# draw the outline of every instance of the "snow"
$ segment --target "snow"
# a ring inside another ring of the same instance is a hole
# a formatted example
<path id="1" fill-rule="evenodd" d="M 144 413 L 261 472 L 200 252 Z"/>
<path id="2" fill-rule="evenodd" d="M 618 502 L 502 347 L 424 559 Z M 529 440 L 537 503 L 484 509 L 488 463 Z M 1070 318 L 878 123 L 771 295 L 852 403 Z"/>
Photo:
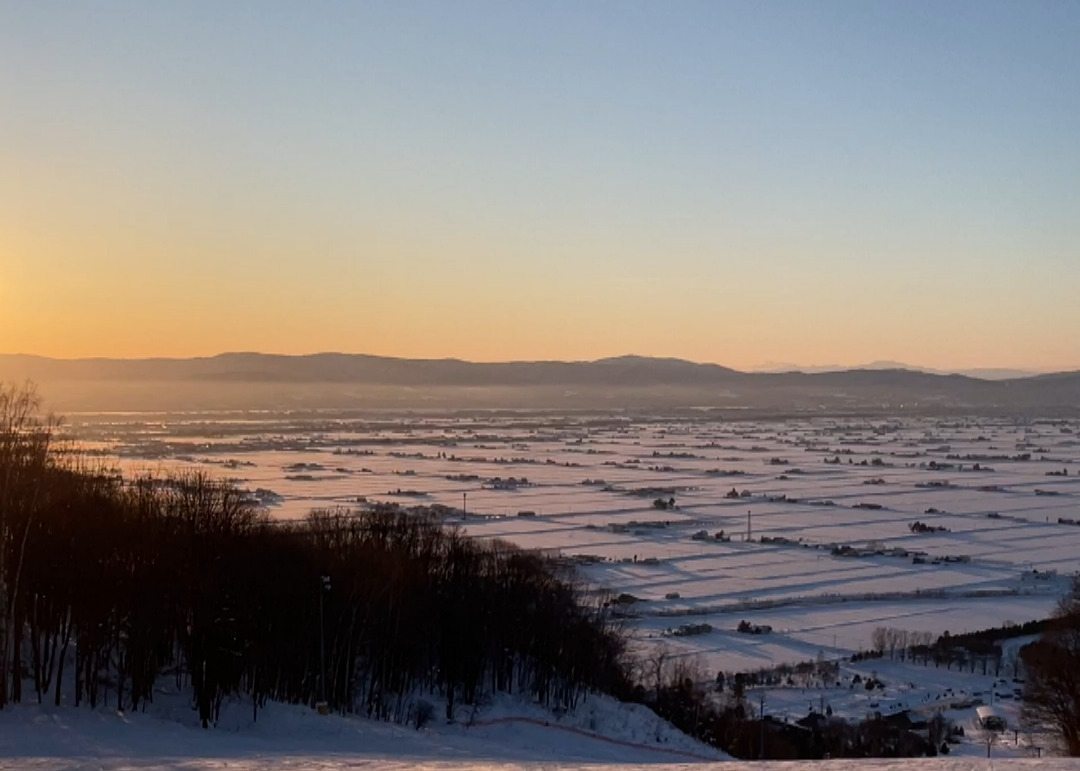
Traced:
<path id="1" fill-rule="evenodd" d="M 935 638 L 948 630 L 952 635 L 998 626 L 1004 618 L 1020 623 L 1045 618 L 1053 609 L 1056 600 L 1051 597 L 1023 597 L 939 600 L 930 599 L 877 602 L 850 601 L 831 604 L 812 602 L 769 609 L 675 617 L 644 617 L 635 623 L 635 639 L 641 642 L 657 642 L 662 631 L 686 622 L 711 624 L 713 632 L 695 637 L 664 637 L 663 644 L 676 656 L 686 656 L 700 661 L 709 672 L 754 670 L 778 663 L 794 663 L 813 660 L 819 653 L 829 658 L 844 656 L 867 645 L 875 627 L 892 627 L 933 634 Z M 769 625 L 775 630 L 769 635 L 749 635 L 736 632 L 736 627 L 741 619 L 756 625 Z"/>
<path id="2" fill-rule="evenodd" d="M 590 698 L 573 714 L 561 718 L 505 697 L 481 710 L 474 727 L 436 723 L 421 730 L 354 717 L 320 716 L 305 707 L 270 704 L 253 724 L 246 704 L 227 704 L 217 729 L 199 729 L 182 699 L 159 698 L 148 714 L 118 714 L 114 712 L 19 705 L 0 712 L 0 769 L 27 769 L 31 771 L 173 769 L 177 771 L 311 769 L 330 771 L 341 769 L 485 769 L 589 769 L 593 771 L 644 766 L 671 769 L 707 766 L 724 756 L 682 735 L 646 710 L 604 698 Z M 1054 771 L 1080 768 L 1080 761 L 998 758 L 993 764 L 969 756 L 944 760 L 868 761 L 829 762 L 814 765 L 822 769 L 933 769 L 940 771 L 999 768 L 1026 768 Z M 723 762 L 722 768 L 783 769 L 792 764 L 750 764 Z M 968 754 L 982 752 L 982 745 L 971 745 Z"/>
<path id="3" fill-rule="evenodd" d="M 269 413 L 244 420 L 82 416 L 69 427 L 86 446 L 112 457 L 126 470 L 195 468 L 282 496 L 265 510 L 274 518 L 302 517 L 313 507 L 355 504 L 359 500 L 459 507 L 467 493 L 469 519 L 452 518 L 470 537 L 506 539 L 527 548 L 592 561 L 576 567 L 579 578 L 591 590 L 638 596 L 627 622 L 635 648 L 646 657 L 663 646 L 672 657 L 697 661 L 708 680 L 718 671 L 753 670 L 818 658 L 841 660 L 869 647 L 874 627 L 952 634 L 1046 617 L 1080 566 L 1080 527 L 1057 521 L 1080 518 L 1080 422 L 1029 423 L 1004 419 L 791 420 L 733 422 L 510 413 L 501 415 L 358 416 L 307 420 Z M 194 729 L 187 707 L 159 701 L 152 716 L 24 707 L 0 713 L 0 768 L 202 769 L 355 768 L 622 768 L 639 763 L 684 764 L 713 751 L 665 727 L 642 709 L 590 698 L 575 714 L 556 719 L 530 706 L 501 701 L 486 706 L 473 726 L 434 724 L 422 730 L 339 717 L 320 718 L 301 708 L 271 705 L 252 726 L 243 705 L 233 705 L 218 730 Z M 796 720 L 826 696 L 835 714 L 863 718 L 875 703 L 935 708 L 956 695 L 988 694 L 994 677 L 877 659 L 843 666 L 842 677 L 875 675 L 886 682 L 885 692 L 804 687 L 766 689 L 767 713 Z M 970 742 L 949 760 L 826 762 L 822 769 L 932 768 L 944 771 L 992 768 L 1080 769 L 1076 761 L 1024 759 L 1027 749 L 1000 744 L 1001 757 L 988 766 L 983 745 Z M 833 557 L 833 545 L 866 546 L 926 552 L 926 564 L 890 555 Z M 666 628 L 705 621 L 714 631 L 694 637 L 664 637 Z M 518 490 L 493 489 L 482 480 L 512 477 L 530 481 Z M 734 631 L 740 620 L 773 627 L 773 634 L 750 636 Z M 948 530 L 916 535 L 909 526 L 917 520 Z M 974 707 L 945 714 L 970 726 Z M 676 509 L 656 509 L 653 499 L 676 497 Z M 316 471 L 292 472 L 294 464 L 320 464 Z M 962 554 L 969 562 L 931 562 Z M 749 513 L 754 538 L 743 540 Z M 711 537 L 704 541 L 690 538 L 702 529 Z M 751 497 L 727 498 L 733 488 Z"/>
<path id="4" fill-rule="evenodd" d="M 718 632 L 678 642 L 680 653 L 700 656 L 710 669 L 753 667 L 868 649 L 874 627 L 903 625 L 909 631 L 952 634 L 1046 617 L 1080 566 L 1080 527 L 1056 521 L 1076 518 L 1080 487 L 1080 422 L 1029 422 L 1000 419 L 809 419 L 778 421 L 657 420 L 581 415 L 510 413 L 501 415 L 377 415 L 297 420 L 286 414 L 191 420 L 142 416 L 84 416 L 70 428 L 97 451 L 115 453 L 124 468 L 193 467 L 234 479 L 244 488 L 274 490 L 282 500 L 266 509 L 272 517 L 295 518 L 318 506 L 355 505 L 358 499 L 414 505 L 436 503 L 459 509 L 467 494 L 469 518 L 451 518 L 473 538 L 503 538 L 526 548 L 600 561 L 576 569 L 587 586 L 638 597 L 629 626 L 642 641 L 684 621 L 706 621 Z M 836 557 L 830 553 L 834 544 L 862 548 L 871 542 L 928 555 L 922 564 L 900 556 Z M 766 640 L 750 641 L 729 632 L 741 617 L 777 630 Z M 629 494 L 649 488 L 671 488 L 678 508 L 661 510 L 652 506 L 659 493 Z M 482 480 L 514 476 L 530 482 L 516 490 L 493 489 Z M 917 520 L 949 531 L 915 534 L 909 528 Z M 298 464 L 319 464 L 307 479 L 287 471 Z M 700 529 L 711 536 L 723 530 L 730 541 L 693 540 Z M 963 555 L 971 561 L 934 564 L 932 559 Z M 1059 573 L 1053 580 L 1031 580 L 1034 571 Z M 727 498 L 731 488 L 752 493 L 750 498 Z M 755 540 L 743 541 L 749 513 Z M 398 488 L 423 493 L 417 498 L 396 495 Z M 663 528 L 643 528 L 630 523 L 663 522 Z M 789 539 L 787 544 L 762 543 L 760 537 Z M 856 508 L 861 502 L 883 506 L 880 510 Z"/>
<path id="5" fill-rule="evenodd" d="M 488 763 L 494 768 L 525 764 L 646 764 L 696 763 L 726 758 L 723 754 L 686 736 L 644 708 L 597 695 L 588 699 L 572 714 L 556 716 L 539 707 L 503 697 L 469 717 L 473 725 L 436 720 L 421 729 L 354 717 L 322 716 L 302 706 L 268 704 L 253 723 L 249 703 L 228 703 L 216 728 L 201 730 L 183 696 L 159 694 L 149 713 L 122 714 L 100 710 L 17 705 L 0 712 L 0 768 L 55 769 L 81 768 L 112 769 L 172 768 L 178 769 L 347 768 L 469 768 Z"/>
<path id="6" fill-rule="evenodd" d="M 542 726 L 512 723 L 472 729 L 461 726 L 440 726 L 419 731 L 390 724 L 332 716 L 322 717 L 304 708 L 270 705 L 253 727 L 234 710 L 227 711 L 224 728 L 204 730 L 156 715 L 122 715 L 82 710 L 20 706 L 0 712 L 0 769 L 35 771 L 147 771 L 152 768 L 167 771 L 343 771 L 359 769 L 385 769 L 389 771 L 507 771 L 511 769 L 603 771 L 643 767 L 668 770 L 711 767 L 711 762 L 618 745 Z M 1015 768 L 1036 771 L 1077 771 L 1080 760 L 956 757 L 947 759 L 828 761 L 813 764 L 819 771 L 977 771 Z M 800 764 L 717 762 L 715 767 L 733 771 L 782 771 Z M 626 737 L 642 739 L 635 717 L 627 718 Z M 669 735 L 673 746 L 686 747 L 690 740 Z M 611 718 L 611 711 L 602 706 L 596 710 L 600 717 Z"/>

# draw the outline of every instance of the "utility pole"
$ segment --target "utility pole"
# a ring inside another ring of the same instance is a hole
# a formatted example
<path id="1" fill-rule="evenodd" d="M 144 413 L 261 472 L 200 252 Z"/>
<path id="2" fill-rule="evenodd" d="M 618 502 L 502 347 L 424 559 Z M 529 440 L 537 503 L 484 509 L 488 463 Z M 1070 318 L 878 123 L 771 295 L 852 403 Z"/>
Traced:
<path id="1" fill-rule="evenodd" d="M 467 493 L 463 491 L 463 509 L 462 507 L 463 515 L 463 521 L 467 520 Z"/>
<path id="2" fill-rule="evenodd" d="M 748 542 L 752 540 L 751 511 L 748 510 L 747 515 L 747 535 L 746 539 Z"/>
<path id="3" fill-rule="evenodd" d="M 325 640 L 324 623 L 324 601 L 323 597 L 324 593 L 330 590 L 330 578 L 327 574 L 320 577 L 319 596 L 320 649 L 320 659 L 319 704 L 318 708 L 321 714 L 325 714 L 328 710 L 326 698 Z"/>

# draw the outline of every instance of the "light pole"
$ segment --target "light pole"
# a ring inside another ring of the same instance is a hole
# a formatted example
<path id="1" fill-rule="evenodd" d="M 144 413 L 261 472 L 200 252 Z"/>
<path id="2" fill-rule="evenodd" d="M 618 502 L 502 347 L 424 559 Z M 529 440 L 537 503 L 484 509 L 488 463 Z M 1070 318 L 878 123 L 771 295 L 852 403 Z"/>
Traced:
<path id="1" fill-rule="evenodd" d="M 325 714 L 328 710 L 326 699 L 326 690 L 325 683 L 326 679 L 325 658 L 324 606 L 323 594 L 331 589 L 330 577 L 327 574 L 320 576 L 319 601 L 320 643 L 320 657 L 319 704 L 318 708 L 321 713 Z"/>

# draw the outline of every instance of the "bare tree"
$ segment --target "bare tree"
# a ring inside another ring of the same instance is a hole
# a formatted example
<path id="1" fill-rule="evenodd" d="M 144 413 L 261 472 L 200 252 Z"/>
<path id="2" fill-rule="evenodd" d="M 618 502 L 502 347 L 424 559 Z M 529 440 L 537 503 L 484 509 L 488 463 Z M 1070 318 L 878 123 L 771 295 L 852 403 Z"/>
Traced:
<path id="1" fill-rule="evenodd" d="M 991 757 L 992 749 L 998 738 L 998 732 L 987 727 L 983 727 L 980 729 L 981 739 L 986 746 L 987 758 Z"/>
<path id="2" fill-rule="evenodd" d="M 896 645 L 900 653 L 900 656 L 902 661 L 906 659 L 906 654 L 909 643 L 909 634 L 908 630 L 896 629 Z"/>
<path id="3" fill-rule="evenodd" d="M 947 740 L 950 728 L 950 721 L 939 711 L 928 721 L 927 728 L 929 740 L 936 750 L 940 748 L 941 744 Z"/>
<path id="4" fill-rule="evenodd" d="M 70 702 L 135 710 L 153 697 L 153 683 L 166 671 L 190 691 L 204 725 L 215 722 L 224 699 L 245 695 L 257 711 L 268 699 L 312 704 L 325 698 L 333 709 L 404 720 L 411 695 L 426 690 L 471 706 L 494 692 L 522 693 L 551 706 L 571 708 L 591 690 L 625 694 L 631 691 L 624 634 L 604 606 L 588 596 L 569 573 L 541 557 L 502 543 L 475 541 L 444 525 L 436 511 L 405 513 L 391 509 L 320 512 L 301 522 L 269 522 L 233 484 L 197 474 L 129 479 L 60 451 L 53 442 L 54 422 L 42 416 L 33 387 L 0 387 L 0 703 L 22 700 L 21 683 L 31 677 L 38 702 L 55 682 L 55 704 L 67 693 Z M 662 679 L 674 669 L 666 653 L 657 666 Z M 319 594 L 326 575 L 333 576 L 333 592 Z M 694 682 L 696 675 L 684 667 L 679 675 Z"/>
<path id="5" fill-rule="evenodd" d="M 1021 659 L 1027 674 L 1024 693 L 1023 716 L 1026 724 L 1043 727 L 1055 733 L 1070 756 L 1080 756 L 1080 579 L 1076 579 L 1070 594 L 1062 600 L 1051 626 L 1039 641 L 1025 647 L 1021 652 Z"/>
<path id="6" fill-rule="evenodd" d="M 656 699 L 659 700 L 664 686 L 667 679 L 666 676 L 671 655 L 670 651 L 666 645 L 660 645 L 653 649 L 646 661 L 647 675 L 654 685 Z"/>
<path id="7" fill-rule="evenodd" d="M 884 627 L 878 627 L 873 630 L 871 640 L 874 651 L 880 655 L 883 654 L 888 644 L 889 636 L 889 630 Z"/>
<path id="8" fill-rule="evenodd" d="M 12 667 L 12 657 L 18 654 L 15 613 L 27 541 L 45 472 L 50 462 L 50 447 L 55 421 L 40 414 L 41 404 L 33 384 L 27 383 L 21 386 L 0 384 L 0 708 L 8 701 L 9 693 L 17 696 L 21 685 L 20 677 L 12 677 L 9 690 L 8 675 Z"/>

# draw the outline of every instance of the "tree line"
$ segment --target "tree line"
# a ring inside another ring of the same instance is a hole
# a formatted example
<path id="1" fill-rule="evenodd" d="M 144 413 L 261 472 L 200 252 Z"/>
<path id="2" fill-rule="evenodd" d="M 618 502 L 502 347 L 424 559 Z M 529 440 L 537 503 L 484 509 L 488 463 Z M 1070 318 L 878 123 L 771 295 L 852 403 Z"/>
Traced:
<path id="1" fill-rule="evenodd" d="M 859 720 L 832 717 L 831 707 L 812 713 L 801 720 L 789 723 L 761 713 L 759 701 L 747 693 L 747 687 L 781 683 L 790 676 L 781 673 L 815 672 L 822 682 L 834 682 L 840 673 L 837 663 L 818 660 L 754 673 L 742 672 L 716 679 L 713 689 L 705 686 L 702 674 L 693 663 L 683 659 L 665 662 L 658 656 L 651 659 L 650 688 L 638 685 L 637 698 L 683 731 L 740 759 L 801 760 L 832 758 L 917 757 L 950 752 L 947 742 L 949 723 L 939 716 L 919 724 L 878 715 Z"/>
<path id="2" fill-rule="evenodd" d="M 153 698 L 155 682 L 165 675 L 190 692 L 204 726 L 214 722 L 226 697 L 249 698 L 254 716 L 267 700 L 316 705 L 382 718 L 409 719 L 418 693 L 445 698 L 448 713 L 494 692 L 523 693 L 551 706 L 573 707 L 590 689 L 623 694 L 630 688 L 624 637 L 603 606 L 541 558 L 505 543 L 473 541 L 434 516 L 387 509 L 315 511 L 302 522 L 268 520 L 235 486 L 196 473 L 128 478 L 88 463 L 56 441 L 55 422 L 42 416 L 32 387 L 0 387 L 0 705 L 31 699 L 138 710 Z"/>

